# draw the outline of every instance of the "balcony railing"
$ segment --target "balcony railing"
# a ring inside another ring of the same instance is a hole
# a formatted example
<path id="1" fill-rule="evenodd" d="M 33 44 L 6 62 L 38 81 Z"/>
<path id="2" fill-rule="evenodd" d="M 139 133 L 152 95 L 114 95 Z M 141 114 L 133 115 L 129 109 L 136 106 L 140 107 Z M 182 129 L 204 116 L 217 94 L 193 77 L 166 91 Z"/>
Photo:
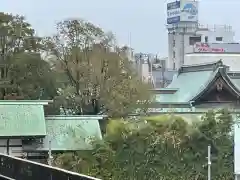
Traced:
<path id="1" fill-rule="evenodd" d="M 7 179 L 12 180 L 101 180 L 99 179 L 83 175 L 65 170 L 59 168 L 53 167 L 39 163 L 34 162 L 27 160 L 6 155 L 4 154 L 0 154 L 0 179 L 7 180 Z"/>

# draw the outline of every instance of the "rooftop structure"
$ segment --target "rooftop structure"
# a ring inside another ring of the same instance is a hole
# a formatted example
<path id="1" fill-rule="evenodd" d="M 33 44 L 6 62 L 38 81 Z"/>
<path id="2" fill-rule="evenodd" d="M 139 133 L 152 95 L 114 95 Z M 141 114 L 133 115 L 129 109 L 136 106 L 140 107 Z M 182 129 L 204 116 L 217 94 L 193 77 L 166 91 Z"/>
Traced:
<path id="1" fill-rule="evenodd" d="M 185 58 L 185 54 L 199 52 L 203 53 L 207 53 L 210 51 L 220 52 L 220 50 L 224 49 L 223 53 L 232 53 L 239 52 L 239 44 L 234 43 L 234 39 L 235 33 L 232 29 L 232 27 L 227 25 L 200 25 L 198 18 L 198 10 L 199 2 L 194 0 L 178 0 L 180 1 L 169 2 L 167 5 L 167 19 L 168 41 L 168 63 L 167 67 L 170 69 L 179 69 L 182 65 L 186 64 Z M 200 43 L 207 43 L 211 48 L 195 48 Z M 199 62 L 191 62 L 196 64 Z"/>
<path id="2" fill-rule="evenodd" d="M 151 82 L 155 89 L 156 88 L 162 88 L 169 84 L 172 80 L 173 76 L 177 71 L 175 70 L 167 69 L 167 58 L 158 58 L 157 55 L 152 54 L 148 54 L 139 53 L 135 54 L 135 66 L 139 74 L 141 75 L 142 79 L 148 82 Z"/>
<path id="3" fill-rule="evenodd" d="M 172 82 L 174 75 L 178 72 L 176 71 L 167 69 L 159 68 L 155 68 L 157 69 L 153 69 L 152 73 L 154 84 L 154 88 L 163 88 L 170 84 Z"/>

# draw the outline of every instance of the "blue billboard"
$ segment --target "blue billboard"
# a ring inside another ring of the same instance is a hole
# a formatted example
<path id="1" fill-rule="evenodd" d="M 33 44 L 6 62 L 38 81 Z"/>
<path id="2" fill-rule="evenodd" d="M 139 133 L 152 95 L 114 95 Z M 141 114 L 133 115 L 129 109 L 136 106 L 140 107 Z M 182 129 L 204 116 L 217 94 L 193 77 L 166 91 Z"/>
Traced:
<path id="1" fill-rule="evenodd" d="M 167 10 L 177 9 L 180 8 L 180 1 L 176 1 L 174 2 L 168 3 L 167 6 Z"/>
<path id="2" fill-rule="evenodd" d="M 177 1 L 169 3 L 167 5 L 167 24 L 172 24 L 180 22 L 181 11 L 180 9 L 181 5 L 180 1 Z"/>
<path id="3" fill-rule="evenodd" d="M 177 17 L 167 18 L 167 24 L 174 24 L 180 22 L 180 16 L 175 16 Z"/>

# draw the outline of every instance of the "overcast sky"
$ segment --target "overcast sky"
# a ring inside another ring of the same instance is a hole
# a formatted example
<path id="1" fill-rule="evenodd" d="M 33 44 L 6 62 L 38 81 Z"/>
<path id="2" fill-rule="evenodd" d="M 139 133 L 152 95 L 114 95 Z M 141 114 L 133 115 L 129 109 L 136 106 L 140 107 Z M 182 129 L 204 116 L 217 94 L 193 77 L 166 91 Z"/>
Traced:
<path id="1" fill-rule="evenodd" d="M 1 11 L 24 15 L 37 31 L 41 35 L 49 35 L 54 33 L 55 23 L 61 19 L 72 17 L 82 18 L 100 26 L 107 31 L 110 30 L 116 35 L 119 44 L 131 45 L 137 52 L 157 53 L 161 56 L 167 56 L 167 32 L 165 27 L 166 19 L 166 0 L 61 0 L 8 0 L 1 2 Z M 201 23 L 208 24 L 231 24 L 236 32 L 236 40 L 240 40 L 240 9 L 240 0 L 200 0 L 199 18 Z"/>

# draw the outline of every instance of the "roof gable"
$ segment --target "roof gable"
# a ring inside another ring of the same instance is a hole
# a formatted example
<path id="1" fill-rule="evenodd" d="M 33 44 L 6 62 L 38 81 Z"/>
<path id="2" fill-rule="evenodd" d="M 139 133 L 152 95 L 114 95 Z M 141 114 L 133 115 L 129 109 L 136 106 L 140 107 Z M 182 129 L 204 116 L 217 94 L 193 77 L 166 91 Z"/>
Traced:
<path id="1" fill-rule="evenodd" d="M 240 96 L 240 92 L 238 88 L 230 78 L 227 73 L 226 70 L 227 69 L 223 67 L 219 67 L 214 73 L 213 75 L 205 85 L 202 89 L 200 89 L 198 93 L 193 97 L 192 97 L 191 101 L 195 101 L 199 100 L 202 96 L 206 95 L 206 93 L 208 93 L 214 88 L 219 90 L 217 91 L 222 91 L 222 88 L 227 89 L 228 93 L 229 93 L 233 96 L 237 97 L 238 99 Z"/>

